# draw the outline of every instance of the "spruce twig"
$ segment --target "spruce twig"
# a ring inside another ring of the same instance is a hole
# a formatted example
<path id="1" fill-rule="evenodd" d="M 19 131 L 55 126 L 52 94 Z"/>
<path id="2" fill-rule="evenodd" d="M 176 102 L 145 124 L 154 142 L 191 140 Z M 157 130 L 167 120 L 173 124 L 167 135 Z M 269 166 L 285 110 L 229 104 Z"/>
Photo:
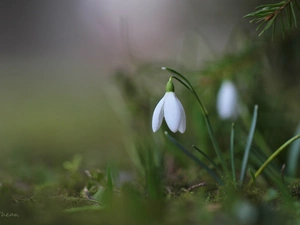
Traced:
<path id="1" fill-rule="evenodd" d="M 280 16 L 282 31 L 284 37 L 285 27 L 285 23 L 283 18 L 283 14 L 285 14 L 286 22 L 290 31 L 292 27 L 298 28 L 297 27 L 297 20 L 295 10 L 294 8 L 296 4 L 296 8 L 300 11 L 298 0 L 286 0 L 278 3 L 261 5 L 255 8 L 258 10 L 256 11 L 248 14 L 244 16 L 244 18 L 253 17 L 255 18 L 250 21 L 250 23 L 254 22 L 259 24 L 256 30 L 262 29 L 261 30 L 258 36 L 260 36 L 268 29 L 272 26 L 272 39 L 274 37 L 277 16 Z"/>

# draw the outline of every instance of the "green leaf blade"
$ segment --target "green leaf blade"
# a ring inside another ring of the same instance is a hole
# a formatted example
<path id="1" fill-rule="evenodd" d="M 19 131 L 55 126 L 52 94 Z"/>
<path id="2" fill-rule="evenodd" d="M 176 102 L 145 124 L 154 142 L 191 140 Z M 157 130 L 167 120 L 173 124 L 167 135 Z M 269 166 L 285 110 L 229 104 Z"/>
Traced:
<path id="1" fill-rule="evenodd" d="M 297 29 L 297 21 L 294 9 L 294 6 L 292 0 L 290 3 L 290 7 L 294 22 L 294 25 Z"/>
<path id="2" fill-rule="evenodd" d="M 240 179 L 240 183 L 242 184 L 244 180 L 245 175 L 248 162 L 249 156 L 250 151 L 254 135 L 256 125 L 258 110 L 258 106 L 256 105 L 255 104 L 253 116 L 252 119 L 252 121 L 248 137 L 244 153 L 241 170 Z"/>

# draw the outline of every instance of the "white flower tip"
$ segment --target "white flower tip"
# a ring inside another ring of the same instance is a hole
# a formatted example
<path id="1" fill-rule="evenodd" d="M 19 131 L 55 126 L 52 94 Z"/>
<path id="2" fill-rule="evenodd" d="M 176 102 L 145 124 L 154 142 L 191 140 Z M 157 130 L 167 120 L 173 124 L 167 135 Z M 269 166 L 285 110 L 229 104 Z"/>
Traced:
<path id="1" fill-rule="evenodd" d="M 238 99 L 237 91 L 233 83 L 229 81 L 224 81 L 222 84 L 218 94 L 217 101 L 217 108 L 220 118 L 225 119 L 230 119 L 230 118 L 234 119 L 237 117 Z"/>
<path id="2" fill-rule="evenodd" d="M 175 132 L 179 131 L 180 133 L 184 133 L 186 128 L 186 117 L 184 109 L 181 103 L 176 96 L 174 92 L 166 92 L 164 96 L 159 102 L 155 108 L 153 113 L 152 120 L 152 128 L 153 132 L 156 132 L 161 126 L 163 119 L 164 118 L 170 130 L 175 133 Z"/>
<path id="3" fill-rule="evenodd" d="M 178 131 L 183 134 L 185 131 L 185 130 L 186 129 L 182 130 L 179 129 Z"/>
<path id="4" fill-rule="evenodd" d="M 152 127 L 153 134 L 154 133 L 158 131 L 158 128 L 154 127 Z"/>
<path id="5" fill-rule="evenodd" d="M 152 128 L 153 132 L 156 132 L 160 127 L 162 123 L 163 117 L 163 108 L 165 97 L 165 95 L 158 103 L 153 113 L 152 120 Z"/>
<path id="6" fill-rule="evenodd" d="M 181 123 L 178 129 L 179 132 L 183 134 L 185 132 L 186 128 L 186 121 L 184 120 L 182 121 L 181 122 Z"/>
<path id="7" fill-rule="evenodd" d="M 163 67 L 160 69 L 165 70 L 166 70 L 166 67 Z"/>

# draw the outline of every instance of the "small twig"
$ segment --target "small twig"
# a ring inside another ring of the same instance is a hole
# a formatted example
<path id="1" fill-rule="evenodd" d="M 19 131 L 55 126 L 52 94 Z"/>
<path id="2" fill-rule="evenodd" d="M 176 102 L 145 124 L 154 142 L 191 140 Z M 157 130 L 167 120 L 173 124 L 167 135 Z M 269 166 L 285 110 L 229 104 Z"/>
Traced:
<path id="1" fill-rule="evenodd" d="M 206 182 L 201 182 L 201 183 L 194 185 L 188 188 L 187 191 L 190 192 L 194 189 L 199 187 L 206 186 Z"/>
<path id="2" fill-rule="evenodd" d="M 271 20 L 275 15 L 276 17 L 279 13 L 283 13 L 282 12 L 288 4 L 289 4 L 294 0 L 288 0 L 284 5 L 279 8 L 279 9 L 267 16 L 266 16 L 264 20 L 267 21 Z"/>
<path id="3" fill-rule="evenodd" d="M 83 193 L 84 197 L 89 200 L 95 200 L 91 194 L 90 193 L 87 187 L 85 186 L 84 185 Z"/>

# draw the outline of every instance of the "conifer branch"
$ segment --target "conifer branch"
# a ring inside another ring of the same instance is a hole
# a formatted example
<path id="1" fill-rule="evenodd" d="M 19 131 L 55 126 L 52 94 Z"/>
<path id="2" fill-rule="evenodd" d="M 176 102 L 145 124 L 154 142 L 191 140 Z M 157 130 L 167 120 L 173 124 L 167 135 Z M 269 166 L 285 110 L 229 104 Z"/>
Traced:
<path id="1" fill-rule="evenodd" d="M 261 36 L 266 30 L 272 26 L 272 36 L 274 36 L 276 23 L 275 25 L 275 23 L 278 16 L 280 16 L 281 25 L 283 36 L 286 28 L 285 27 L 287 23 L 290 30 L 293 27 L 297 28 L 297 20 L 295 11 L 294 6 L 295 8 L 295 5 L 300 12 L 300 7 L 298 1 L 299 0 L 286 0 L 278 3 L 261 5 L 255 8 L 258 10 L 256 11 L 248 14 L 244 16 L 244 18 L 253 17 L 255 18 L 250 21 L 250 23 L 254 22 L 259 24 L 256 30 L 262 29 L 261 30 L 258 36 Z M 286 19 L 284 20 L 283 14 L 286 14 L 284 15 Z"/>

